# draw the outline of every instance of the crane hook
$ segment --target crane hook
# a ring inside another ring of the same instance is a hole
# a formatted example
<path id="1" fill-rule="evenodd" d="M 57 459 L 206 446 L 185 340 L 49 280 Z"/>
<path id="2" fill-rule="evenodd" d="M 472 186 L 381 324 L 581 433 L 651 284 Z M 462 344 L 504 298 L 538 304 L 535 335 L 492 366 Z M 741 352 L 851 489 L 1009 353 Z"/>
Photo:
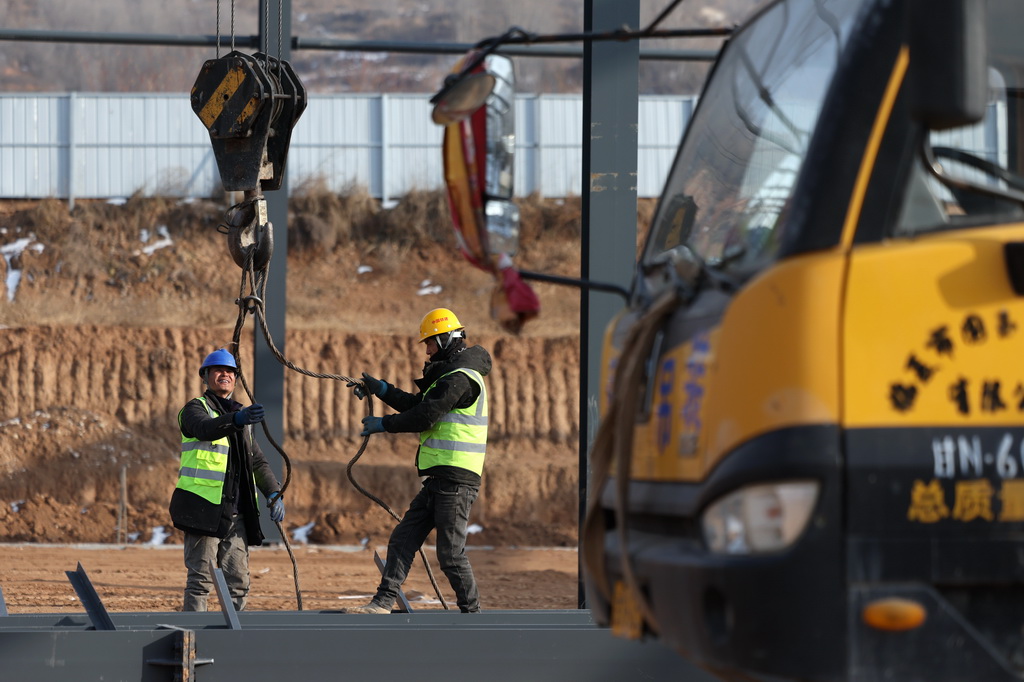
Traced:
<path id="1" fill-rule="evenodd" d="M 252 265 L 254 269 L 261 270 L 269 264 L 273 251 L 273 227 L 268 218 L 266 198 L 260 193 L 233 206 L 226 213 L 228 248 L 233 259 L 239 267 L 245 268 L 247 259 L 252 251 Z"/>

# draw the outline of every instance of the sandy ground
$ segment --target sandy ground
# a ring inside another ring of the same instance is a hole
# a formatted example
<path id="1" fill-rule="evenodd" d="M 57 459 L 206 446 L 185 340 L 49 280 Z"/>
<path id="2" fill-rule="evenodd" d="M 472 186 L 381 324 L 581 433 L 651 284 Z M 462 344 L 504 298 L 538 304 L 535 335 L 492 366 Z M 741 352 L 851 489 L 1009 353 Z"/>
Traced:
<path id="1" fill-rule="evenodd" d="M 80 613 L 85 611 L 65 573 L 82 566 L 108 612 L 179 612 L 185 575 L 180 546 L 51 545 L 27 544 L 0 544 L 0 587 L 9 613 Z M 577 552 L 573 549 L 479 548 L 469 549 L 484 609 L 569 609 L 577 607 Z M 292 547 L 298 571 L 303 611 L 333 610 L 367 602 L 379 580 L 372 550 L 351 546 L 304 546 Z M 291 560 L 284 545 L 252 549 L 250 568 L 252 580 L 248 610 L 298 610 Z M 403 589 L 414 609 L 443 609 L 419 558 Z M 433 547 L 425 548 L 441 593 L 450 608 L 456 608 L 452 591 L 435 563 Z M 376 548 L 384 556 L 385 547 Z"/>

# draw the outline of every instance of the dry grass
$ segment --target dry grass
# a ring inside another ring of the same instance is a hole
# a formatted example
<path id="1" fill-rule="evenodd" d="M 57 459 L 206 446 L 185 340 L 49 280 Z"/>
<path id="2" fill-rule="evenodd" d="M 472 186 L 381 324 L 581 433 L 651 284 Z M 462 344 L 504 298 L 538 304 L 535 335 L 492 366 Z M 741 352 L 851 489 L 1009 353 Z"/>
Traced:
<path id="1" fill-rule="evenodd" d="M 206 200 L 191 201 L 139 195 L 122 204 L 80 200 L 71 212 L 61 200 L 0 202 L 0 225 L 5 243 L 33 235 L 38 249 L 27 249 L 9 263 L 22 274 L 14 302 L 0 293 L 0 325 L 56 324 L 61 325 L 91 324 L 140 326 L 185 325 L 232 326 L 238 311 L 233 303 L 240 288 L 240 272 L 225 255 L 226 237 L 216 231 L 228 206 L 224 201 Z M 401 313 L 389 302 L 396 297 L 415 295 L 423 279 L 444 286 L 438 304 L 487 301 L 494 283 L 491 277 L 466 263 L 457 248 L 443 191 L 414 191 L 386 210 L 362 187 L 351 187 L 341 192 L 330 192 L 322 182 L 296 189 L 289 204 L 288 259 L 299 266 L 288 273 L 289 313 L 295 324 L 323 325 L 337 319 L 337 308 L 354 295 L 355 306 L 371 305 L 384 322 Z M 556 199 L 533 196 L 517 199 L 521 212 L 521 244 L 514 263 L 523 269 L 567 276 L 580 275 L 581 198 Z M 556 296 L 544 304 L 547 310 L 562 303 L 558 296 L 579 297 L 575 291 L 538 284 L 542 296 Z M 646 199 L 638 207 L 639 234 L 645 231 L 654 202 Z M 0 259 L 0 282 L 6 278 L 5 262 Z M 167 235 L 168 246 L 151 248 Z M 370 274 L 359 274 L 359 265 L 370 266 Z"/>
<path id="2" fill-rule="evenodd" d="M 99 262 L 117 269 L 123 253 L 138 249 L 147 235 L 152 241 L 158 228 L 164 228 L 175 242 L 201 242 L 220 239 L 216 227 L 224 221 L 225 205 L 211 200 L 185 202 L 172 198 L 135 195 L 122 206 L 102 201 L 80 201 L 70 213 L 65 203 L 56 199 L 0 204 L 0 226 L 7 226 L 10 235 L 33 235 L 73 274 L 94 273 Z M 297 188 L 289 201 L 288 254 L 299 258 L 319 257 L 354 246 L 371 253 L 391 249 L 398 255 L 409 250 L 440 245 L 455 248 L 446 196 L 442 190 L 414 190 L 387 210 L 362 186 L 351 186 L 340 192 L 331 192 L 321 180 Z M 521 254 L 527 256 L 556 242 L 578 243 L 581 235 L 581 198 L 548 198 L 532 195 L 517 199 L 521 214 Z M 654 200 L 640 200 L 638 208 L 638 233 L 644 233 L 654 209 Z M 150 258 L 150 267 L 163 268 L 158 258 Z"/>

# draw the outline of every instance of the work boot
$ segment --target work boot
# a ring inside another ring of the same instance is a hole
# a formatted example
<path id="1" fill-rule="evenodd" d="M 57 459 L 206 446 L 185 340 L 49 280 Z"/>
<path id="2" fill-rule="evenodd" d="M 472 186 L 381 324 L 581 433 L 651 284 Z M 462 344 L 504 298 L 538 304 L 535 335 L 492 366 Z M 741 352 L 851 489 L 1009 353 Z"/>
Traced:
<path id="1" fill-rule="evenodd" d="M 358 614 L 387 614 L 391 613 L 391 609 L 382 606 L 372 601 L 365 606 L 358 606 L 341 609 L 341 613 Z"/>

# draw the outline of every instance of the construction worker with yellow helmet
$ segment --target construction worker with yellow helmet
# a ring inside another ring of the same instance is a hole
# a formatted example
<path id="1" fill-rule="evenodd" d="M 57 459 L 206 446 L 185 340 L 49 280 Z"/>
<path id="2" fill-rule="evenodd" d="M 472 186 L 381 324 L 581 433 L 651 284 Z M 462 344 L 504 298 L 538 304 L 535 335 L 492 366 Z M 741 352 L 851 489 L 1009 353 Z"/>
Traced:
<path id="1" fill-rule="evenodd" d="M 459 610 L 466 613 L 480 612 L 479 592 L 465 549 L 471 506 L 478 496 L 486 451 L 488 420 L 488 399 L 484 378 L 491 370 L 491 356 L 482 346 L 467 346 L 464 328 L 453 311 L 440 307 L 427 313 L 420 322 L 418 335 L 427 355 L 422 378 L 414 380 L 417 392 L 410 393 L 363 372 L 362 381 L 348 384 L 360 399 L 371 393 L 398 413 L 363 418 L 362 437 L 378 433 L 420 433 L 416 462 L 418 474 L 424 479 L 420 490 L 389 538 L 385 570 L 375 595 L 367 605 L 344 609 L 349 613 L 389 613 L 417 553 L 431 531 L 437 529 L 437 559 L 454 592 Z"/>

